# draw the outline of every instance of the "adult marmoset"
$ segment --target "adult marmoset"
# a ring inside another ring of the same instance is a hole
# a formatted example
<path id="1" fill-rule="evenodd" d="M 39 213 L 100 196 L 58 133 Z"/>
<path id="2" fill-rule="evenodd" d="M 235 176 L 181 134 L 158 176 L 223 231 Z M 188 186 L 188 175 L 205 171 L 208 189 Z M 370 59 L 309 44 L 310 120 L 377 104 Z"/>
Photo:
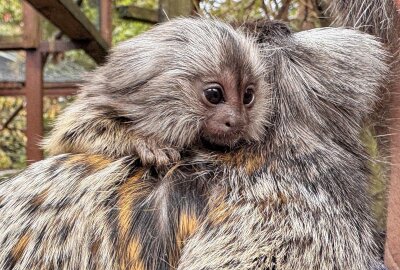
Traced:
<path id="1" fill-rule="evenodd" d="M 358 137 L 362 121 L 371 110 L 377 99 L 375 94 L 387 71 L 385 52 L 373 37 L 356 31 L 343 29 L 319 29 L 293 34 L 282 24 L 267 23 L 257 28 L 267 84 L 263 89 L 267 97 L 263 114 L 260 141 L 241 143 L 242 139 L 227 144 L 208 139 L 200 135 L 199 144 L 187 145 L 180 161 L 162 170 L 142 166 L 140 160 L 130 156 L 113 160 L 112 155 L 76 154 L 59 155 L 39 163 L 1 186 L 0 232 L 2 247 L 0 254 L 0 265 L 10 268 L 103 269 L 375 269 L 382 267 L 375 240 L 373 221 L 368 211 L 369 200 L 365 192 L 368 176 L 367 159 Z"/>

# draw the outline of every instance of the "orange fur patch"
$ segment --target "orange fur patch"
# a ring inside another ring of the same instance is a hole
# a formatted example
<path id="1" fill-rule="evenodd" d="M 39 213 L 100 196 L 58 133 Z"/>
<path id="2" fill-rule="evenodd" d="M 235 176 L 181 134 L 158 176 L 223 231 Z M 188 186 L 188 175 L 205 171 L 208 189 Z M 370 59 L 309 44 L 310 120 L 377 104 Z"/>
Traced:
<path id="1" fill-rule="evenodd" d="M 21 237 L 13 248 L 12 251 L 12 255 L 15 260 L 19 260 L 22 256 L 24 251 L 25 250 L 30 238 L 30 233 L 25 233 L 25 234 L 21 236 Z"/>
<path id="2" fill-rule="evenodd" d="M 256 151 L 250 151 L 246 149 L 240 149 L 240 150 L 219 155 L 219 160 L 228 165 L 233 167 L 240 168 L 244 168 L 247 174 L 251 174 L 260 169 L 265 165 L 265 159 L 263 153 Z"/>
<path id="3" fill-rule="evenodd" d="M 176 236 L 176 240 L 178 245 L 178 249 L 182 249 L 185 242 L 197 229 L 199 224 L 196 216 L 192 214 L 183 213 L 180 215 L 178 229 Z"/>
<path id="4" fill-rule="evenodd" d="M 96 255 L 100 246 L 100 240 L 95 240 L 92 244 L 90 248 L 91 253 L 93 256 Z"/>
<path id="5" fill-rule="evenodd" d="M 100 170 L 103 169 L 111 163 L 111 160 L 110 160 L 105 157 L 101 155 L 93 155 L 79 154 L 75 154 L 77 155 L 72 155 L 66 162 L 67 165 L 85 164 L 90 166 L 96 169 L 96 170 Z"/>
<path id="6" fill-rule="evenodd" d="M 86 161 L 87 159 L 87 162 L 98 170 L 104 169 L 107 166 L 111 163 L 111 160 L 108 159 L 103 156 L 99 155 L 88 155 Z"/>
<path id="7" fill-rule="evenodd" d="M 133 202 L 138 198 L 142 196 L 146 191 L 149 185 L 143 181 L 139 181 L 143 176 L 145 172 L 144 170 L 138 170 L 136 174 L 131 177 L 124 182 L 120 187 L 118 192 L 119 194 L 119 198 L 118 205 L 120 210 L 119 213 L 119 222 L 121 230 L 122 239 L 128 231 L 131 223 Z"/>
<path id="8" fill-rule="evenodd" d="M 30 201 L 30 202 L 34 207 L 38 207 L 41 206 L 47 197 L 49 189 L 47 189 L 45 190 L 33 197 Z"/>
<path id="9" fill-rule="evenodd" d="M 137 239 L 133 239 L 129 242 L 127 250 L 127 261 L 123 263 L 122 268 L 122 269 L 131 270 L 143 270 L 145 269 L 144 264 L 141 260 L 140 256 L 141 246 L 138 240 Z"/>
<path id="10" fill-rule="evenodd" d="M 232 214 L 233 210 L 225 201 L 221 195 L 220 197 L 216 199 L 217 200 L 213 202 L 214 207 L 212 207 L 208 215 L 209 219 L 212 223 L 212 224 L 217 225 L 222 223 L 227 220 L 228 217 Z"/>
<path id="11" fill-rule="evenodd" d="M 181 252 L 188 238 L 193 235 L 193 234 L 197 229 L 199 224 L 196 216 L 192 214 L 182 213 L 179 218 L 179 222 L 175 236 L 176 238 L 176 246 L 175 246 L 169 250 L 168 258 L 168 262 L 172 269 L 176 269 L 178 265 L 180 257 Z"/>
<path id="12" fill-rule="evenodd" d="M 288 199 L 286 195 L 281 192 L 278 192 L 278 199 L 280 204 L 284 204 L 288 203 Z"/>

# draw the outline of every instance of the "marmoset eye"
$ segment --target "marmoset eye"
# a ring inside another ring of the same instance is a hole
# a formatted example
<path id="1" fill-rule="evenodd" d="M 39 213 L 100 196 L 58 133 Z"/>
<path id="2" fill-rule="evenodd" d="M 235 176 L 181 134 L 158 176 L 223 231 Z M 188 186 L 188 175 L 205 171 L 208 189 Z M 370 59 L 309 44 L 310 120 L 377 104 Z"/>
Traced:
<path id="1" fill-rule="evenodd" d="M 209 102 L 212 104 L 218 104 L 224 101 L 222 87 L 218 86 L 214 86 L 204 90 L 204 95 L 208 102 Z"/>
<path id="2" fill-rule="evenodd" d="M 243 98 L 243 104 L 247 106 L 250 106 L 254 101 L 254 91 L 253 87 L 248 87 L 245 92 Z"/>

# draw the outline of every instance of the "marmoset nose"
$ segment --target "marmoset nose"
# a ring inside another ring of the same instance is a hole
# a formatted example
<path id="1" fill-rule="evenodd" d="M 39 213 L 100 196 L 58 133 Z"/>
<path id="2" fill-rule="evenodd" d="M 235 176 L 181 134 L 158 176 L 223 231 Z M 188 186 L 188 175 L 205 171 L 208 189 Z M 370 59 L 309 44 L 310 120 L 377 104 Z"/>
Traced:
<path id="1" fill-rule="evenodd" d="M 225 132 L 234 132 L 239 130 L 243 128 L 244 124 L 244 120 L 240 113 L 236 112 L 232 111 L 234 112 L 230 112 L 222 119 L 223 123 L 221 127 L 221 129 Z"/>

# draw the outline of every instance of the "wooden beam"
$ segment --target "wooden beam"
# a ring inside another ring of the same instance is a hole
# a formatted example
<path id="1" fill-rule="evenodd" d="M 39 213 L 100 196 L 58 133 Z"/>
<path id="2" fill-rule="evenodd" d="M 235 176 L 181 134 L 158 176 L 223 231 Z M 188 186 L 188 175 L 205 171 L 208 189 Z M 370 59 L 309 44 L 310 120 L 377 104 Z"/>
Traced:
<path id="1" fill-rule="evenodd" d="M 44 41 L 40 43 L 39 50 L 44 53 L 55 53 L 69 51 L 69 50 L 82 49 L 85 45 L 78 42 L 74 42 L 61 40 L 53 40 L 51 41 Z"/>
<path id="2" fill-rule="evenodd" d="M 153 24 L 158 23 L 159 19 L 159 14 L 158 10 L 154 10 L 145 8 L 142 8 L 132 5 L 128 6 L 118 6 L 117 9 L 119 16 L 124 19 L 133 20 L 139 21 L 147 23 L 151 23 Z"/>
<path id="3" fill-rule="evenodd" d="M 42 87 L 43 81 L 43 60 L 42 53 L 38 50 L 26 50 L 26 103 L 27 125 L 27 143 L 26 147 L 27 159 L 27 163 L 30 164 L 36 161 L 43 159 L 43 153 L 39 146 L 39 144 L 43 136 L 43 91 Z"/>
<path id="4" fill-rule="evenodd" d="M 159 22 L 163 22 L 178 16 L 187 16 L 192 15 L 195 8 L 194 3 L 199 1 L 197 0 L 159 0 L 159 9 L 155 10 L 144 8 L 138 7 L 134 5 L 124 6 L 120 6 L 116 8 L 121 18 L 126 19 L 140 21 L 154 24 Z"/>
<path id="5" fill-rule="evenodd" d="M 44 96 L 65 96 L 74 95 L 78 93 L 79 87 L 80 82 L 69 82 L 67 83 L 44 83 L 43 88 Z M 0 96 L 24 96 L 27 92 L 25 87 L 23 83 L 4 82 L 0 82 Z"/>
<path id="6" fill-rule="evenodd" d="M 44 88 L 43 91 L 43 95 L 46 96 L 58 97 L 59 96 L 71 96 L 76 95 L 79 89 L 79 87 L 78 86 L 74 86 L 69 88 L 65 87 L 61 88 Z M 0 89 L 0 96 L 25 96 L 26 92 L 25 88 L 21 89 Z"/>
<path id="7" fill-rule="evenodd" d="M 26 0 L 37 10 L 64 33 L 74 41 L 78 41 L 85 45 L 83 49 L 98 63 L 104 62 L 109 48 L 108 44 L 102 37 L 100 33 L 72 0 L 54 0 L 50 1 L 46 0 Z"/>
<path id="8" fill-rule="evenodd" d="M 20 82 L 0 82 L 0 91 L 1 91 L 5 89 L 22 89 L 24 87 L 24 83 Z M 1 97 L 1 93 L 0 95 Z"/>
<path id="9" fill-rule="evenodd" d="M 24 40 L 23 36 L 0 36 L 0 50 L 23 50 L 28 48 L 32 48 L 34 47 L 27 46 L 26 42 Z"/>

